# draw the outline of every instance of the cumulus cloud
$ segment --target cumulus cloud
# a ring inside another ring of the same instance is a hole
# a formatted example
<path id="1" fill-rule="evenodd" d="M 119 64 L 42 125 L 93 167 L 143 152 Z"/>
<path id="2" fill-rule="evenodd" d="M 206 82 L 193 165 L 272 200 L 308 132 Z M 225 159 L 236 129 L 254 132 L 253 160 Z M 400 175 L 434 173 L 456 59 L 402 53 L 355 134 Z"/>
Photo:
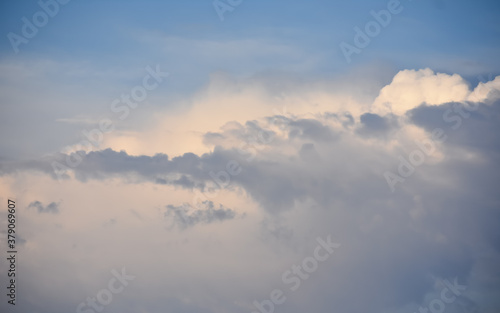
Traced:
<path id="1" fill-rule="evenodd" d="M 500 75 L 494 79 L 490 81 L 484 82 L 480 82 L 467 98 L 468 101 L 479 102 L 486 102 L 495 101 L 500 98 Z"/>
<path id="2" fill-rule="evenodd" d="M 497 187 L 500 183 L 500 176 L 496 170 L 500 157 L 498 144 L 500 103 L 496 97 L 498 78 L 475 88 L 481 100 L 473 102 L 468 84 L 457 75 L 438 74 L 427 70 L 399 72 L 390 84 L 382 89 L 372 106 L 345 107 L 338 105 L 309 107 L 309 112 L 291 110 L 278 114 L 270 110 L 244 121 L 227 119 L 216 128 L 200 132 L 199 139 L 207 151 L 203 153 L 186 152 L 174 157 L 161 153 L 146 155 L 108 149 L 70 155 L 59 155 L 31 161 L 2 161 L 0 171 L 5 179 L 37 170 L 55 177 L 51 163 L 79 159 L 79 165 L 69 169 L 66 181 L 80 186 L 116 184 L 129 190 L 153 190 L 146 193 L 158 195 L 154 207 L 160 208 L 160 218 L 146 209 L 141 210 L 141 217 L 128 221 L 122 216 L 112 229 L 126 237 L 135 226 L 152 234 L 149 244 L 156 249 L 169 246 L 168 256 L 159 253 L 158 260 L 147 260 L 151 271 L 136 269 L 145 277 L 150 277 L 152 302 L 140 308 L 153 313 L 164 300 L 164 290 L 174 291 L 172 302 L 179 303 L 179 310 L 252 312 L 254 299 L 265 299 L 281 280 L 284 271 L 313 253 L 316 234 L 330 234 L 343 248 L 307 279 L 297 293 L 287 293 L 287 301 L 279 309 L 287 312 L 326 311 L 334 307 L 338 311 L 410 313 L 428 305 L 441 291 L 440 281 L 457 279 L 469 289 L 449 309 L 458 311 L 465 307 L 493 313 L 498 303 L 494 295 L 500 291 L 500 281 L 498 277 L 500 254 L 500 216 Z M 448 139 L 433 143 L 433 150 L 411 175 L 403 177 L 392 193 L 383 174 L 387 171 L 398 173 L 402 161 L 432 138 L 432 130 L 440 128 Z M 191 231 L 162 233 L 163 222 Z M 164 275 L 165 263 L 178 270 Z M 204 206 L 191 206 L 195 194 Z M 185 197 L 172 206 L 175 192 Z M 207 297 L 203 286 L 211 286 L 213 297 Z M 240 220 L 241 210 L 227 208 L 243 208 L 249 217 Z M 212 273 L 222 270 L 230 282 Z M 135 207 L 127 207 L 127 214 L 139 210 Z M 137 281 L 137 292 L 146 286 Z M 127 199 L 127 195 L 117 192 L 118 196 Z M 233 161 L 240 170 L 233 171 Z M 191 260 L 204 260 L 194 265 Z M 486 85 L 489 92 L 480 92 Z"/>
<path id="3" fill-rule="evenodd" d="M 363 182 L 359 186 L 368 192 L 385 197 L 385 186 L 377 187 L 370 186 L 379 182 L 382 171 L 396 167 L 398 161 L 393 155 L 415 147 L 415 141 L 428 139 L 433 128 L 440 127 L 451 130 L 449 144 L 460 138 L 463 145 L 468 137 L 471 144 L 479 144 L 482 140 L 472 139 L 482 130 L 490 136 L 484 139 L 483 147 L 492 142 L 496 134 L 493 124 L 486 123 L 484 119 L 494 119 L 496 106 L 480 104 L 480 110 L 472 113 L 461 113 L 472 115 L 466 126 L 457 131 L 453 129 L 456 123 L 465 119 L 453 108 L 453 104 L 442 104 L 456 97 L 452 87 L 443 89 L 451 92 L 448 96 L 433 94 L 434 82 L 443 87 L 452 84 L 463 87 L 468 85 L 457 75 L 435 74 L 429 69 L 417 71 L 400 71 L 388 86 L 384 87 L 375 101 L 374 107 L 384 98 L 391 98 L 399 87 L 412 88 L 428 97 L 423 103 L 417 101 L 408 106 L 411 110 L 398 112 L 403 116 L 405 112 L 410 118 L 410 123 L 398 120 L 398 116 L 393 114 L 379 115 L 367 112 L 355 117 L 349 112 L 320 112 L 310 115 L 275 115 L 248 121 L 244 124 L 229 122 L 217 132 L 206 132 L 203 137 L 205 144 L 214 146 L 213 151 L 199 155 L 189 152 L 171 159 L 165 154 L 133 156 L 124 151 L 106 150 L 76 153 L 38 160 L 18 162 L 2 162 L 0 169 L 4 174 L 21 169 L 36 169 L 55 176 L 53 161 L 64 163 L 69 160 L 78 162 L 78 166 L 68 169 L 69 174 L 73 173 L 75 178 L 82 181 L 119 177 L 132 181 L 169 185 L 206 192 L 210 188 L 240 187 L 267 210 L 274 212 L 290 209 L 298 201 L 313 200 L 325 205 L 347 191 L 345 184 L 358 184 L 357 180 L 363 177 Z M 224 170 L 231 161 L 242 166 L 243 172 L 230 178 L 230 183 L 220 186 L 209 173 Z M 489 96 L 494 95 L 495 80 L 489 83 Z M 384 139 L 375 146 L 371 143 L 373 138 Z M 335 171 L 335 179 L 321 174 Z M 436 151 L 435 156 L 440 155 L 440 151 Z M 329 189 L 326 193 L 322 189 Z"/>
<path id="4" fill-rule="evenodd" d="M 429 68 L 417 70 L 405 70 L 401 71 L 393 78 L 392 82 L 381 90 L 379 95 L 373 104 L 372 108 L 373 112 L 383 114 L 391 112 L 398 115 L 402 115 L 407 111 L 416 107 L 424 103 L 431 105 L 441 104 L 446 102 L 466 100 L 470 93 L 468 84 L 463 78 L 456 74 L 450 75 L 442 73 L 436 73 Z"/>

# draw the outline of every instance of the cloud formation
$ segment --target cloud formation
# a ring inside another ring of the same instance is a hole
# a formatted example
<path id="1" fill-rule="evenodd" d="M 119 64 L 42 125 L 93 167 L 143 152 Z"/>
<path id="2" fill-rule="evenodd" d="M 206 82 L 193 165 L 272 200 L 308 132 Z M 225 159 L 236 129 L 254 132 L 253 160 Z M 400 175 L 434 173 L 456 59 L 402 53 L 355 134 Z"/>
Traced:
<path id="1" fill-rule="evenodd" d="M 398 115 L 402 115 L 407 111 L 416 107 L 424 103 L 431 105 L 436 105 L 453 101 L 462 101 L 466 99 L 470 92 L 467 82 L 463 78 L 456 74 L 450 75 L 442 73 L 436 73 L 429 68 L 418 70 L 404 70 L 395 75 L 391 83 L 382 89 L 373 106 L 374 112 L 385 113 L 392 112 Z"/>
<path id="2" fill-rule="evenodd" d="M 33 201 L 35 202 L 31 202 L 28 206 L 28 210 L 29 209 L 33 208 L 37 210 L 38 213 L 50 213 L 55 214 L 59 213 L 59 203 L 53 202 L 52 202 L 45 206 L 39 201 Z"/>
<path id="3" fill-rule="evenodd" d="M 74 192 L 63 201 L 74 201 L 74 213 L 91 221 L 80 229 L 63 229 L 72 240 L 86 234 L 89 226 L 99 235 L 115 236 L 127 244 L 115 246 L 116 262 L 132 259 L 141 265 L 134 268 L 137 279 L 127 290 L 133 298 L 146 291 L 148 300 L 135 305 L 135 311 L 156 312 L 164 307 L 187 312 L 253 312 L 253 300 L 267 299 L 274 286 L 281 285 L 282 272 L 311 254 L 316 235 L 330 234 L 343 249 L 321 266 L 320 272 L 304 282 L 298 292 L 289 295 L 279 309 L 288 312 L 326 312 L 334 308 L 340 312 L 375 312 L 411 313 L 439 298 L 446 280 L 467 286 L 467 290 L 448 306 L 447 310 L 459 312 L 465 308 L 494 313 L 499 304 L 495 296 L 500 290 L 499 270 L 500 250 L 500 213 L 498 209 L 500 177 L 496 168 L 500 160 L 498 140 L 500 109 L 497 80 L 471 88 L 460 76 L 421 71 L 400 71 L 372 102 L 349 107 L 323 102 L 302 110 L 273 112 L 272 108 L 245 121 L 228 119 L 216 128 L 209 127 L 197 135 L 206 153 L 188 151 L 173 157 L 161 151 L 151 155 L 139 155 L 111 148 L 21 161 L 1 160 L 0 171 L 3 180 L 14 180 L 26 175 L 60 187 L 85 190 L 90 194 L 98 194 L 104 188 L 111 199 L 99 205 L 108 207 L 99 217 L 102 221 L 119 220 L 113 227 L 96 228 L 93 215 L 83 210 L 92 202 Z M 433 144 L 432 153 L 424 154 L 425 160 L 391 190 L 384 176 L 385 171 L 397 173 L 403 159 L 409 162 L 411 153 L 430 140 L 435 128 L 440 128 L 447 139 Z M 109 247 L 90 239 L 73 248 L 78 255 L 88 255 L 88 251 L 105 254 Z M 66 170 L 66 178 L 59 182 L 52 166 L 53 162 L 65 163 L 66 157 L 79 164 Z M 143 253 L 152 249 L 159 252 L 146 261 L 129 255 L 130 241 Z M 29 205 L 41 212 L 53 212 L 37 200 Z M 32 234 L 26 241 L 35 245 L 41 241 Z M 113 307 L 128 312 L 124 302 Z M 56 216 L 62 225 L 65 210 Z M 137 239 L 140 233 L 148 234 L 148 240 Z M 288 98 L 292 104 L 297 98 L 291 93 Z M 262 94 L 251 101 L 268 99 Z M 255 107 L 266 108 L 265 104 L 256 102 Z M 174 232 L 172 226 L 188 231 Z M 155 124 L 149 132 L 161 130 Z M 471 101 L 474 94 L 482 101 Z M 63 243 L 72 248 L 73 241 Z"/>
<path id="4" fill-rule="evenodd" d="M 176 225 L 183 229 L 192 227 L 198 224 L 210 224 L 219 221 L 231 220 L 237 217 L 237 213 L 229 208 L 226 208 L 221 204 L 217 210 L 212 201 L 203 202 L 204 209 L 197 209 L 193 210 L 191 205 L 187 203 L 179 206 L 167 205 L 166 208 L 165 217 L 172 220 L 172 226 Z"/>

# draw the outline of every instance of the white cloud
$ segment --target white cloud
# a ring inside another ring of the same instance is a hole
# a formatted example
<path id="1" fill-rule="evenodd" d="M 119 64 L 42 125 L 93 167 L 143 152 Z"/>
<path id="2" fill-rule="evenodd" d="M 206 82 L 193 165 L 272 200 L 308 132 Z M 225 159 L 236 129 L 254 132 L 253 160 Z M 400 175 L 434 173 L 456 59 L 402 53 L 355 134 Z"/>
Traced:
<path id="1" fill-rule="evenodd" d="M 463 78 L 456 74 L 450 75 L 442 73 L 434 73 L 430 68 L 418 70 L 404 70 L 399 72 L 394 78 L 392 82 L 381 90 L 379 95 L 373 104 L 372 111 L 379 114 L 385 114 L 391 112 L 398 115 L 402 115 L 407 111 L 419 106 L 424 103 L 431 105 L 435 105 L 455 101 L 459 102 L 467 99 L 470 92 L 467 82 Z"/>
<path id="2" fill-rule="evenodd" d="M 499 99 L 500 97 L 500 76 L 498 76 L 493 80 L 485 82 L 480 82 L 469 96 L 467 99 L 469 101 L 490 103 Z"/>

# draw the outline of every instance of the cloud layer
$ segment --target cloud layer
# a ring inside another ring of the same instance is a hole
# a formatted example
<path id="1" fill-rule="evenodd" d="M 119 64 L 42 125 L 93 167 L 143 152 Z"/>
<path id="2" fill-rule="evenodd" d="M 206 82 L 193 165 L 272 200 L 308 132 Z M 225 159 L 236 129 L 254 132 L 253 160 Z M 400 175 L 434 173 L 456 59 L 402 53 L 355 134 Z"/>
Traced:
<path id="1" fill-rule="evenodd" d="M 282 283 L 283 272 L 313 254 L 316 237 L 329 235 L 343 245 L 294 291 L 285 289 L 286 301 L 276 309 L 285 312 L 369 312 L 413 313 L 440 297 L 445 281 L 457 281 L 467 289 L 446 307 L 447 312 L 461 312 L 465 309 L 494 313 L 500 304 L 495 296 L 500 290 L 500 247 L 499 174 L 496 167 L 499 162 L 500 77 L 472 88 L 463 77 L 423 70 L 402 70 L 370 100 L 340 96 L 320 84 L 306 90 L 290 90 L 283 96 L 257 82 L 226 83 L 224 79 L 216 78 L 194 97 L 191 109 L 176 115 L 159 114 L 150 127 L 129 135 L 149 152 L 161 146 L 162 135 L 188 141 L 181 146 L 195 148 L 172 154 L 177 148 L 158 149 L 153 153 L 139 154 L 118 140 L 121 134 L 113 132 L 99 149 L 15 161 L 1 160 L 0 167 L 2 188 L 9 194 L 26 190 L 22 197 L 28 202 L 25 219 L 32 230 L 26 234 L 25 265 L 38 256 L 52 237 L 62 248 L 50 250 L 61 259 L 82 257 L 86 265 L 50 264 L 48 259 L 41 258 L 40 267 L 61 265 L 62 276 L 50 278 L 36 271 L 21 281 L 33 298 L 24 304 L 27 311 L 36 309 L 39 299 L 65 295 L 64 300 L 46 309 L 56 313 L 70 311 L 89 294 L 95 294 L 106 281 L 85 278 L 85 272 L 97 276 L 124 265 L 138 278 L 106 310 L 112 312 L 254 312 L 253 300 L 269 299 L 270 292 Z M 231 108 L 231 103 L 242 110 L 233 120 L 228 112 L 213 112 L 217 99 L 219 108 Z M 34 278 L 51 281 L 53 292 L 44 291 L 33 283 Z M 32 214 L 59 211 L 55 198 L 64 200 L 64 209 L 57 214 Z M 398 177 L 391 185 L 385 175 L 388 171 Z M 213 120 L 199 123 L 206 112 L 211 112 Z M 62 172 L 54 172 L 54 161 L 65 166 Z M 441 141 L 436 141 L 432 135 L 436 129 L 441 130 Z M 120 242 L 111 253 L 106 251 L 114 240 Z M 62 287 L 70 282 L 78 286 L 70 291 Z M 164 123 L 182 118 L 184 125 Z M 41 186 L 44 196 L 37 194 L 35 186 Z M 232 101 L 240 99 L 250 108 Z M 109 256 L 109 261 L 102 262 L 102 254 Z M 41 227 L 47 232 L 38 238 Z"/>

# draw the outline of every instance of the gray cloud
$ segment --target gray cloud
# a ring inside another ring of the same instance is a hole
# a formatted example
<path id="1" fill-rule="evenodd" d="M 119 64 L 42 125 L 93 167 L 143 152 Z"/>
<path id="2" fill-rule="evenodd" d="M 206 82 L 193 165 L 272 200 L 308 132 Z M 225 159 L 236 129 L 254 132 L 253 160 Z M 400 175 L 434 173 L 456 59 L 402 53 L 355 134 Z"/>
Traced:
<path id="1" fill-rule="evenodd" d="M 308 140 L 321 141 L 329 142 L 337 139 L 338 135 L 333 132 L 328 126 L 316 120 L 312 119 L 298 119 L 290 123 L 290 127 L 291 129 L 289 135 L 292 138 L 297 137 Z"/>
<path id="2" fill-rule="evenodd" d="M 28 206 L 28 209 L 34 208 L 36 209 L 38 213 L 50 213 L 55 214 L 59 213 L 59 203 L 53 202 L 52 202 L 45 206 L 39 201 L 33 201 L 35 202 L 31 202 Z"/>
<path id="3" fill-rule="evenodd" d="M 172 227 L 174 224 L 183 229 L 192 227 L 198 224 L 210 224 L 219 221 L 219 222 L 236 218 L 238 215 L 234 210 L 227 208 L 220 204 L 218 209 L 216 209 L 212 201 L 204 201 L 202 204 L 203 209 L 194 209 L 188 204 L 184 204 L 179 206 L 169 205 L 166 206 L 167 209 L 165 213 L 165 217 L 172 220 Z"/>
<path id="4" fill-rule="evenodd" d="M 447 144 L 457 146 L 466 147 L 482 153 L 497 154 L 500 152 L 500 142 L 497 140 L 500 129 L 500 100 L 489 105 L 481 103 L 449 103 L 436 106 L 421 106 L 412 110 L 407 113 L 413 123 L 431 132 L 435 128 L 441 128 L 446 131 L 447 138 Z M 477 109 L 470 111 L 464 107 L 477 107 Z"/>
<path id="5" fill-rule="evenodd" d="M 365 113 L 360 116 L 361 125 L 357 130 L 360 135 L 365 136 L 371 137 L 384 136 L 393 128 L 397 127 L 397 119 L 394 115 L 383 116 L 383 117 L 376 114 L 369 113 Z"/>
<path id="6" fill-rule="evenodd" d="M 348 128 L 354 125 L 355 123 L 354 119 L 350 112 L 345 112 L 341 114 L 328 112 L 324 114 L 324 115 L 326 119 L 330 119 L 332 120 L 341 122 L 341 123 L 344 128 Z"/>

